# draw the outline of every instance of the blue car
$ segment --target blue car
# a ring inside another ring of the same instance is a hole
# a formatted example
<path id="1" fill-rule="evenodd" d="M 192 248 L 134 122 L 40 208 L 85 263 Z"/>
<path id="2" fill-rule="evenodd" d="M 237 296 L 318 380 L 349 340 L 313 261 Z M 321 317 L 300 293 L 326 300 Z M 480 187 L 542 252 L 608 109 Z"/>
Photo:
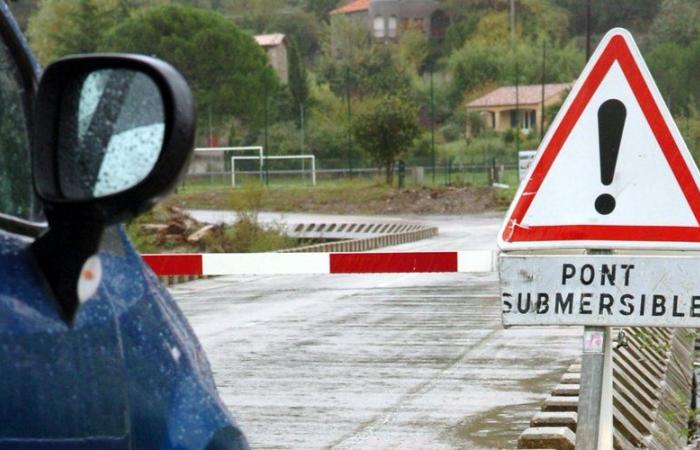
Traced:
<path id="1" fill-rule="evenodd" d="M 131 55 L 95 55 L 68 57 L 48 66 L 42 75 L 6 4 L 0 0 L 0 449 L 248 449 L 247 441 L 218 396 L 206 357 L 180 310 L 128 241 L 119 223 L 146 210 L 175 186 L 191 155 L 195 120 L 191 94 L 183 77 L 168 64 L 153 58 Z"/>

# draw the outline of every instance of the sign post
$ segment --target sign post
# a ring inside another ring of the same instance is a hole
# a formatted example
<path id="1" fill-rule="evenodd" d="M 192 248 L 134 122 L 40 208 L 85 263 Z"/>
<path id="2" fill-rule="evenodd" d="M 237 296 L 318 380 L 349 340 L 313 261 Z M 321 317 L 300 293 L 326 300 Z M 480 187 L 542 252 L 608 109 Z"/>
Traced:
<path id="1" fill-rule="evenodd" d="M 614 29 L 607 33 L 587 64 L 540 145 L 533 162 L 512 203 L 498 237 L 503 326 L 544 325 L 584 325 L 584 331 L 576 442 L 577 450 L 613 449 L 612 327 L 639 326 L 700 328 L 700 251 L 700 233 L 700 175 L 631 35 L 624 29 Z"/>
<path id="2" fill-rule="evenodd" d="M 603 391 L 606 354 L 610 337 L 610 328 L 606 327 L 585 326 L 584 332 L 583 348 L 577 426 L 577 434 L 576 447 L 581 450 L 594 450 L 598 448 L 599 430 L 605 427 L 606 421 L 602 414 Z"/>

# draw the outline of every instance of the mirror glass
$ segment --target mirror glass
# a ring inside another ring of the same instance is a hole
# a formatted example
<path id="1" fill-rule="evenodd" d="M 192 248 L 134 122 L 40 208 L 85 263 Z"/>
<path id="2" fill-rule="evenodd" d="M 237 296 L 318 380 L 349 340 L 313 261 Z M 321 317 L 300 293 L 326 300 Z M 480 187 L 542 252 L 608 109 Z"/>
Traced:
<path id="1" fill-rule="evenodd" d="M 142 73 L 125 69 L 102 69 L 88 73 L 69 84 L 61 96 L 58 130 L 58 168 L 59 184 L 65 198 L 74 200 L 95 198 L 117 193 L 133 187 L 148 176 L 157 161 L 163 146 L 165 130 L 164 104 L 159 90 L 153 79 Z"/>

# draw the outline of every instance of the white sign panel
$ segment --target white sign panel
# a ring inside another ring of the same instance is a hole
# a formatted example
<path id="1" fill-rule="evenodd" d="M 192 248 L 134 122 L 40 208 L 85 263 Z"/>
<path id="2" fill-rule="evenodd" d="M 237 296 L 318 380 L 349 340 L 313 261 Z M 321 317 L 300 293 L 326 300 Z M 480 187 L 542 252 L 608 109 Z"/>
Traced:
<path id="1" fill-rule="evenodd" d="M 528 177 L 522 182 L 499 234 L 499 248 L 506 250 L 545 248 L 618 248 L 675 249 L 700 248 L 700 174 L 630 34 L 624 29 L 614 29 L 607 34 L 585 68 L 542 142 Z"/>
<path id="2" fill-rule="evenodd" d="M 536 150 L 523 150 L 518 152 L 518 168 L 519 180 L 522 181 L 526 177 L 533 162 L 536 154 Z"/>
<path id="3" fill-rule="evenodd" d="M 500 255 L 499 260 L 499 272 L 501 283 L 502 318 L 504 326 L 519 325 L 583 325 L 606 326 L 653 326 L 699 328 L 700 322 L 700 256 L 692 257 L 686 256 L 668 257 L 608 255 L 588 256 L 575 255 L 565 256 L 520 256 Z"/>

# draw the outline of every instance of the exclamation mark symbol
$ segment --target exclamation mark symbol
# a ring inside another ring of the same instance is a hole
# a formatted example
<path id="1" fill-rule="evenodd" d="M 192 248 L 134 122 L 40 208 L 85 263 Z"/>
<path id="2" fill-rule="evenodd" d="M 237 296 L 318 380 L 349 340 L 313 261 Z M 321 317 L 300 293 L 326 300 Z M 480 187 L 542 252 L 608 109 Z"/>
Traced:
<path id="1" fill-rule="evenodd" d="M 598 111 L 599 145 L 601 181 L 603 185 L 608 186 L 612 183 L 618 158 L 622 134 L 626 117 L 626 109 L 623 103 L 615 98 L 602 103 Z M 616 203 L 615 199 L 611 194 L 605 193 L 598 196 L 595 202 L 595 207 L 598 212 L 603 215 L 609 214 L 615 209 Z"/>

